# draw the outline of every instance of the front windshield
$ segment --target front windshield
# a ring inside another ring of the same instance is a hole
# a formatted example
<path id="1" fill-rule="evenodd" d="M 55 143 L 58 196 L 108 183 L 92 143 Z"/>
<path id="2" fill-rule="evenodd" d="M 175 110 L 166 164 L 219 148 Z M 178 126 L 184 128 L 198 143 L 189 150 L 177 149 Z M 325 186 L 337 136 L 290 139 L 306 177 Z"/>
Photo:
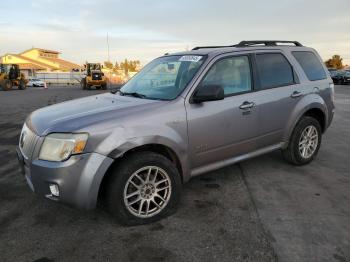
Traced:
<path id="1" fill-rule="evenodd" d="M 183 55 L 185 56 L 168 56 L 159 58 L 154 60 L 150 63 L 142 70 L 125 84 L 121 89 L 121 95 L 133 95 L 137 94 L 137 97 L 161 100 L 171 100 L 176 98 L 184 89 L 194 76 L 206 58 L 203 56 Z"/>
<path id="2" fill-rule="evenodd" d="M 339 71 L 330 71 L 330 75 L 332 76 L 336 76 L 338 72 Z"/>

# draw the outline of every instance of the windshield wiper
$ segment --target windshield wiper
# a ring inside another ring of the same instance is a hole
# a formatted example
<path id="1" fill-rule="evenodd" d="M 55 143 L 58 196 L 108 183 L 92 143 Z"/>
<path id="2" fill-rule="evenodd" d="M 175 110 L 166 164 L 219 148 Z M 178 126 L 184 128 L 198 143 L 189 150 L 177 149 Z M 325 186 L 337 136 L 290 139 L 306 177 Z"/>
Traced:
<path id="1" fill-rule="evenodd" d="M 135 92 L 125 92 L 119 91 L 120 95 L 125 96 L 130 96 L 140 98 L 147 98 L 147 97 L 146 95 Z"/>

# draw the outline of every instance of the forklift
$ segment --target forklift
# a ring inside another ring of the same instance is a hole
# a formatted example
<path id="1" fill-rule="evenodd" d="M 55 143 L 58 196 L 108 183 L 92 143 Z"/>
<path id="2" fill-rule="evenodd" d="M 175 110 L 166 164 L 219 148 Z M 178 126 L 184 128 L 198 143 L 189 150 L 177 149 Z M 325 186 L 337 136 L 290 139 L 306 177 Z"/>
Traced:
<path id="1" fill-rule="evenodd" d="M 107 79 L 102 71 L 102 67 L 100 63 L 86 63 L 85 67 L 86 69 L 86 76 L 82 78 L 81 83 L 81 85 L 82 89 L 86 90 L 90 90 L 93 85 L 97 88 L 95 89 L 101 89 L 106 90 L 107 88 Z"/>
<path id="2" fill-rule="evenodd" d="M 11 90 L 13 86 L 17 86 L 19 90 L 23 90 L 26 89 L 26 86 L 28 82 L 23 73 L 20 73 L 19 65 L 15 64 L 0 64 L 0 89 L 7 91 Z"/>

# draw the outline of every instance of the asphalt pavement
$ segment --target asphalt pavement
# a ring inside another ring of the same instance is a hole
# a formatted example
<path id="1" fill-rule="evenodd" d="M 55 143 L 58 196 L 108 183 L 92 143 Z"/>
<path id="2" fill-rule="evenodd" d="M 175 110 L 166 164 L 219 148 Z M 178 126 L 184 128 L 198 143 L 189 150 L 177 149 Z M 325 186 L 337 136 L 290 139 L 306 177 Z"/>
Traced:
<path id="1" fill-rule="evenodd" d="M 350 261 L 350 133 L 350 86 L 336 86 L 336 114 L 332 125 L 323 138 L 323 143 L 317 159 L 308 166 L 295 167 L 285 163 L 279 151 L 275 152 L 215 171 L 193 179 L 184 186 L 183 198 L 176 214 L 159 222 L 149 225 L 133 227 L 122 227 L 101 209 L 89 212 L 74 209 L 39 197 L 32 193 L 18 170 L 15 149 L 23 122 L 31 111 L 44 106 L 76 98 L 104 92 L 93 90 L 81 90 L 76 87 L 52 87 L 48 89 L 15 90 L 7 92 L 0 91 L 0 261 L 201 261 Z"/>

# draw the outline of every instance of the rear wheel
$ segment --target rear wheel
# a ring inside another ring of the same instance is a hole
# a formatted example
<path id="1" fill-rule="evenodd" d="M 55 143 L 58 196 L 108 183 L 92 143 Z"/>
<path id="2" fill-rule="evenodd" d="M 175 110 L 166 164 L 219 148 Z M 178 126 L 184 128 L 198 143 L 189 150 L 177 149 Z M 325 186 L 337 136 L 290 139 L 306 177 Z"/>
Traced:
<path id="1" fill-rule="evenodd" d="M 289 142 L 287 149 L 283 150 L 283 154 L 286 160 L 291 163 L 297 165 L 302 165 L 310 163 L 316 156 L 320 147 L 322 138 L 322 132 L 320 124 L 315 118 L 311 117 L 303 117 L 295 127 Z"/>
<path id="2" fill-rule="evenodd" d="M 86 80 L 87 79 L 83 78 L 81 80 L 81 88 L 84 90 L 88 89 L 87 88 L 86 84 Z"/>
<path id="3" fill-rule="evenodd" d="M 182 184 L 178 170 L 170 160 L 163 156 L 152 152 L 141 152 L 130 155 L 119 164 L 115 168 L 108 184 L 107 193 L 107 204 L 109 209 L 119 222 L 126 225 L 134 225 L 150 223 L 158 220 L 171 214 L 175 211 L 177 205 L 180 198 Z"/>
<path id="4" fill-rule="evenodd" d="M 18 88 L 21 90 L 27 89 L 26 88 L 26 86 L 25 81 L 21 79 L 19 82 Z"/>
<path id="5" fill-rule="evenodd" d="M 104 84 L 100 87 L 102 87 L 102 90 L 106 90 L 107 88 L 107 84 Z"/>
<path id="6" fill-rule="evenodd" d="M 96 89 L 99 90 L 101 89 L 101 86 L 96 86 Z"/>

